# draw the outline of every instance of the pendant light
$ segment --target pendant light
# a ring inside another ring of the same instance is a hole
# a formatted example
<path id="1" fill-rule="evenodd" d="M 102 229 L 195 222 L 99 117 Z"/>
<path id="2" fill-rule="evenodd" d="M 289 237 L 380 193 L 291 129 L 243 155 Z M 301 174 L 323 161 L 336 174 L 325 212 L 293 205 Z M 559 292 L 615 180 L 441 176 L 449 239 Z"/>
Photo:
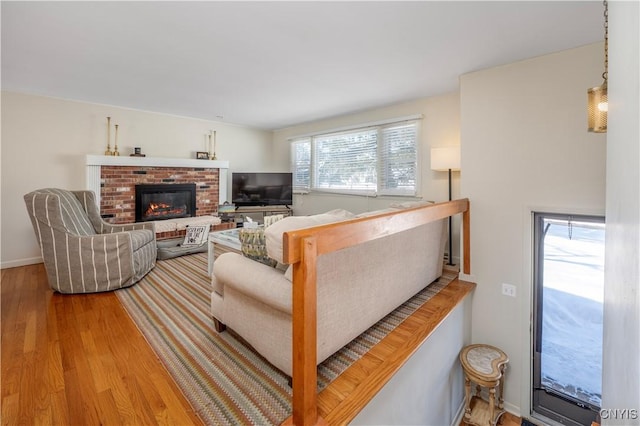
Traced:
<path id="1" fill-rule="evenodd" d="M 604 80 L 601 86 L 588 89 L 588 131 L 598 133 L 607 133 L 607 122 L 608 104 L 607 89 L 608 67 L 608 2 L 603 0 L 605 24 L 604 22 L 605 34 L 605 52 L 604 71 L 602 75 Z"/>

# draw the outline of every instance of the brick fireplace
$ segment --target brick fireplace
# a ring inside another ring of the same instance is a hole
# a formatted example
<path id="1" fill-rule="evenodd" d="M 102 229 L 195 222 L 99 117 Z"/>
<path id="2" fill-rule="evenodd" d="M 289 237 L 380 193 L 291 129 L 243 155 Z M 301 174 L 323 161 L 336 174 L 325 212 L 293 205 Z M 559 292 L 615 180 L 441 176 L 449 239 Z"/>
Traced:
<path id="1" fill-rule="evenodd" d="M 218 205 L 226 201 L 228 161 L 177 159 L 142 157 L 118 157 L 87 155 L 87 188 L 95 192 L 103 218 L 112 223 L 131 223 L 135 221 L 135 185 L 140 184 L 196 184 L 196 216 L 212 215 L 217 212 Z"/>

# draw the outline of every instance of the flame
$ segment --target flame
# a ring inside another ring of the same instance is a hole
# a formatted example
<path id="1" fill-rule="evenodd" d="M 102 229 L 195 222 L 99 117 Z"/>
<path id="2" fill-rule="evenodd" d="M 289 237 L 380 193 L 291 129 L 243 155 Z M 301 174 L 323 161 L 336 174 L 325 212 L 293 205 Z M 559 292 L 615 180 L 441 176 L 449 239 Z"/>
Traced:
<path id="1" fill-rule="evenodd" d="M 151 202 L 153 203 L 149 203 L 147 210 L 145 212 L 145 216 L 151 216 L 155 217 L 160 216 L 175 215 L 179 215 L 185 213 L 186 209 L 182 207 L 174 208 L 169 204 L 165 203 L 155 203 Z"/>

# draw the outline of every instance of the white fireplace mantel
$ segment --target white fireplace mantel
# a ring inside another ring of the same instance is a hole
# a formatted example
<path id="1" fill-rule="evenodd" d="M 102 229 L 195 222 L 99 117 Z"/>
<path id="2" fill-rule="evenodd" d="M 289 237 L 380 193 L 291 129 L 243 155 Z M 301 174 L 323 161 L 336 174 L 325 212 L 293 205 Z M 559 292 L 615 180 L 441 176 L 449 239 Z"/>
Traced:
<path id="1" fill-rule="evenodd" d="M 101 166 L 157 167 L 188 168 L 214 168 L 219 169 L 219 204 L 224 203 L 227 199 L 227 189 L 229 162 L 221 160 L 210 160 L 155 157 L 115 156 L 96 155 L 86 155 L 86 188 L 95 192 L 97 204 L 100 205 L 101 171 Z"/>
<path id="2" fill-rule="evenodd" d="M 117 156 L 93 155 L 86 155 L 86 162 L 87 166 L 100 166 L 104 165 L 117 166 L 137 166 L 160 167 L 164 167 L 207 168 L 229 169 L 229 161 L 215 160 L 185 159 L 179 158 L 151 157 Z"/>

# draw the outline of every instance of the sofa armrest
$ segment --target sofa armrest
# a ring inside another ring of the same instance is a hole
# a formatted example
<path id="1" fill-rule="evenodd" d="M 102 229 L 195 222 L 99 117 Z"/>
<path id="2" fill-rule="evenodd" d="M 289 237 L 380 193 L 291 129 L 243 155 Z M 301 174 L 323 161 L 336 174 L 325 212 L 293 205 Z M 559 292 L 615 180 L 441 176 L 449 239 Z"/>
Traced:
<path id="1" fill-rule="evenodd" d="M 236 253 L 224 253 L 216 259 L 213 270 L 218 285 L 233 287 L 235 290 L 255 299 L 283 312 L 291 314 L 292 308 L 292 283 L 285 278 L 283 271 L 277 269 L 252 260 Z"/>

